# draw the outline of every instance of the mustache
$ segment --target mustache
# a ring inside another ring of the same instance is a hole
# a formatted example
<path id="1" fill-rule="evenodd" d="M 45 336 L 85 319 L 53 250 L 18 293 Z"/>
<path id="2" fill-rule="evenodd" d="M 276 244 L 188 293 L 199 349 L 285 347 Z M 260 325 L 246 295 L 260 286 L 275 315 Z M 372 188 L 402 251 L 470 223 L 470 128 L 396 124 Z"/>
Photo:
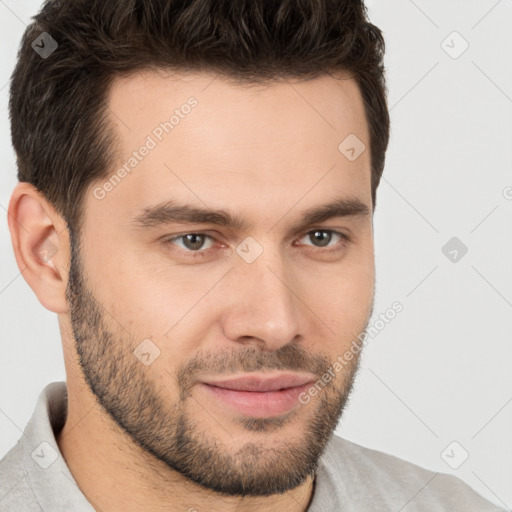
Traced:
<path id="1" fill-rule="evenodd" d="M 201 374 L 205 372 L 228 376 L 232 374 L 243 372 L 252 372 L 270 370 L 279 370 L 299 372 L 308 372 L 321 377 L 329 367 L 331 363 L 327 356 L 319 354 L 310 354 L 300 346 L 296 344 L 288 344 L 275 351 L 263 351 L 253 346 L 248 346 L 241 348 L 236 348 L 220 351 L 203 351 L 197 354 L 178 370 L 176 377 L 181 390 L 186 394 Z"/>

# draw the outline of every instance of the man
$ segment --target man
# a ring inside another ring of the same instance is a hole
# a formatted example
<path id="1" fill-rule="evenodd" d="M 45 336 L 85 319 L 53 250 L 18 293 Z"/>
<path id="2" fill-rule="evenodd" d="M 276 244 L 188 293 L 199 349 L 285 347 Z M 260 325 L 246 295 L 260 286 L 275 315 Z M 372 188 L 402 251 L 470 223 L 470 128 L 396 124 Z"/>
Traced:
<path id="1" fill-rule="evenodd" d="M 46 386 L 20 442 L 3 458 L 0 511 L 256 510 L 261 511 L 498 510 L 453 476 L 436 474 L 386 454 L 363 448 L 333 435 L 354 381 L 365 331 L 372 313 L 375 280 L 372 218 L 389 135 L 383 64 L 384 45 L 381 32 L 368 22 L 362 1 L 317 2 L 102 0 L 56 0 L 45 4 L 24 36 L 12 81 L 10 107 L 13 143 L 18 159 L 19 181 L 9 204 L 9 223 L 17 264 L 43 306 L 58 314 L 68 381 Z"/>

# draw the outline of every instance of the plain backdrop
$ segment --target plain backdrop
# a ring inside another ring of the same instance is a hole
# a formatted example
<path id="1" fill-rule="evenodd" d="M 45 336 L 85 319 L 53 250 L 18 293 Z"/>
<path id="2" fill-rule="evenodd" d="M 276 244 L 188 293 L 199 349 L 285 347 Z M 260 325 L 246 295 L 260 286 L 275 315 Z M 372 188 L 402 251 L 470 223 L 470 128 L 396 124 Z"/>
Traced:
<path id="1" fill-rule="evenodd" d="M 512 333 L 512 30 L 512 0 L 374 0 L 367 2 L 371 20 L 383 30 L 387 45 L 386 61 L 392 133 L 384 174 L 378 192 L 375 231 L 377 275 L 375 313 L 371 324 L 397 300 L 404 309 L 368 342 L 355 387 L 337 433 L 362 445 L 388 452 L 433 470 L 456 474 L 488 499 L 510 509 L 512 505 Z M 5 211 L 17 177 L 8 118 L 8 84 L 22 32 L 40 6 L 40 0 L 0 0 L 1 67 L 0 72 L 0 214 L 0 313 L 1 350 L 0 357 L 0 458 L 17 441 L 33 410 L 38 394 L 48 382 L 66 379 L 56 315 L 43 308 L 18 271 L 12 250 Z"/>

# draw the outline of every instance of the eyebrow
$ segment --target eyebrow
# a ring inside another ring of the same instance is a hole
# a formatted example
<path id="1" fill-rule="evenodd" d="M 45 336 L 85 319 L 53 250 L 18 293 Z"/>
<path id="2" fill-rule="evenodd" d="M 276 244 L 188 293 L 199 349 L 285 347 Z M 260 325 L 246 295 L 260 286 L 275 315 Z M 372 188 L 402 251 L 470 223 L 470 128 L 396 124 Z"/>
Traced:
<path id="1" fill-rule="evenodd" d="M 132 223 L 135 227 L 142 228 L 156 227 L 173 223 L 211 224 L 237 231 L 249 231 L 253 226 L 250 222 L 240 216 L 234 215 L 222 209 L 215 210 L 199 208 L 189 204 L 183 204 L 170 200 L 144 209 L 133 218 Z M 299 220 L 299 229 L 309 225 L 323 222 L 332 218 L 337 218 L 361 216 L 370 216 L 371 210 L 366 204 L 356 197 L 342 197 L 325 204 L 313 207 L 303 212 Z"/>

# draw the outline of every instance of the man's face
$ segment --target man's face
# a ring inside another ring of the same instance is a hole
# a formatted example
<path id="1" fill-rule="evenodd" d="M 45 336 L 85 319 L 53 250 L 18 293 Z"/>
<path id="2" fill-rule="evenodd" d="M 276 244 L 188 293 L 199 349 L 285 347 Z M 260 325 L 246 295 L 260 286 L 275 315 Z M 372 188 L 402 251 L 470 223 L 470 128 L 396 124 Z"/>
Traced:
<path id="1" fill-rule="evenodd" d="M 71 321 L 81 364 L 88 386 L 114 421 L 144 450 L 201 486 L 232 495 L 270 495 L 297 487 L 312 473 L 339 419 L 357 368 L 357 355 L 335 372 L 332 364 L 349 349 L 368 324 L 373 305 L 374 272 L 369 140 L 362 99 L 354 80 L 324 77 L 305 82 L 276 83 L 266 87 L 235 85 L 207 74 L 185 75 L 143 72 L 115 81 L 110 95 L 110 112 L 121 142 L 121 159 L 108 178 L 92 185 L 84 200 L 84 224 L 79 247 L 74 243 L 68 289 Z M 283 375 L 299 376 L 305 387 L 283 391 L 229 391 L 211 385 L 221 380 L 251 376 L 260 378 Z M 366 205 L 368 212 L 303 222 L 304 212 L 341 200 Z M 246 225 L 219 224 L 220 215 L 192 219 L 183 212 L 171 219 L 171 208 L 179 205 L 206 210 L 222 210 Z M 354 161 L 350 147 L 337 147 L 352 133 L 367 147 Z M 297 397 L 317 381 L 317 391 L 304 400 Z M 330 370 L 330 382 L 320 379 Z"/>

